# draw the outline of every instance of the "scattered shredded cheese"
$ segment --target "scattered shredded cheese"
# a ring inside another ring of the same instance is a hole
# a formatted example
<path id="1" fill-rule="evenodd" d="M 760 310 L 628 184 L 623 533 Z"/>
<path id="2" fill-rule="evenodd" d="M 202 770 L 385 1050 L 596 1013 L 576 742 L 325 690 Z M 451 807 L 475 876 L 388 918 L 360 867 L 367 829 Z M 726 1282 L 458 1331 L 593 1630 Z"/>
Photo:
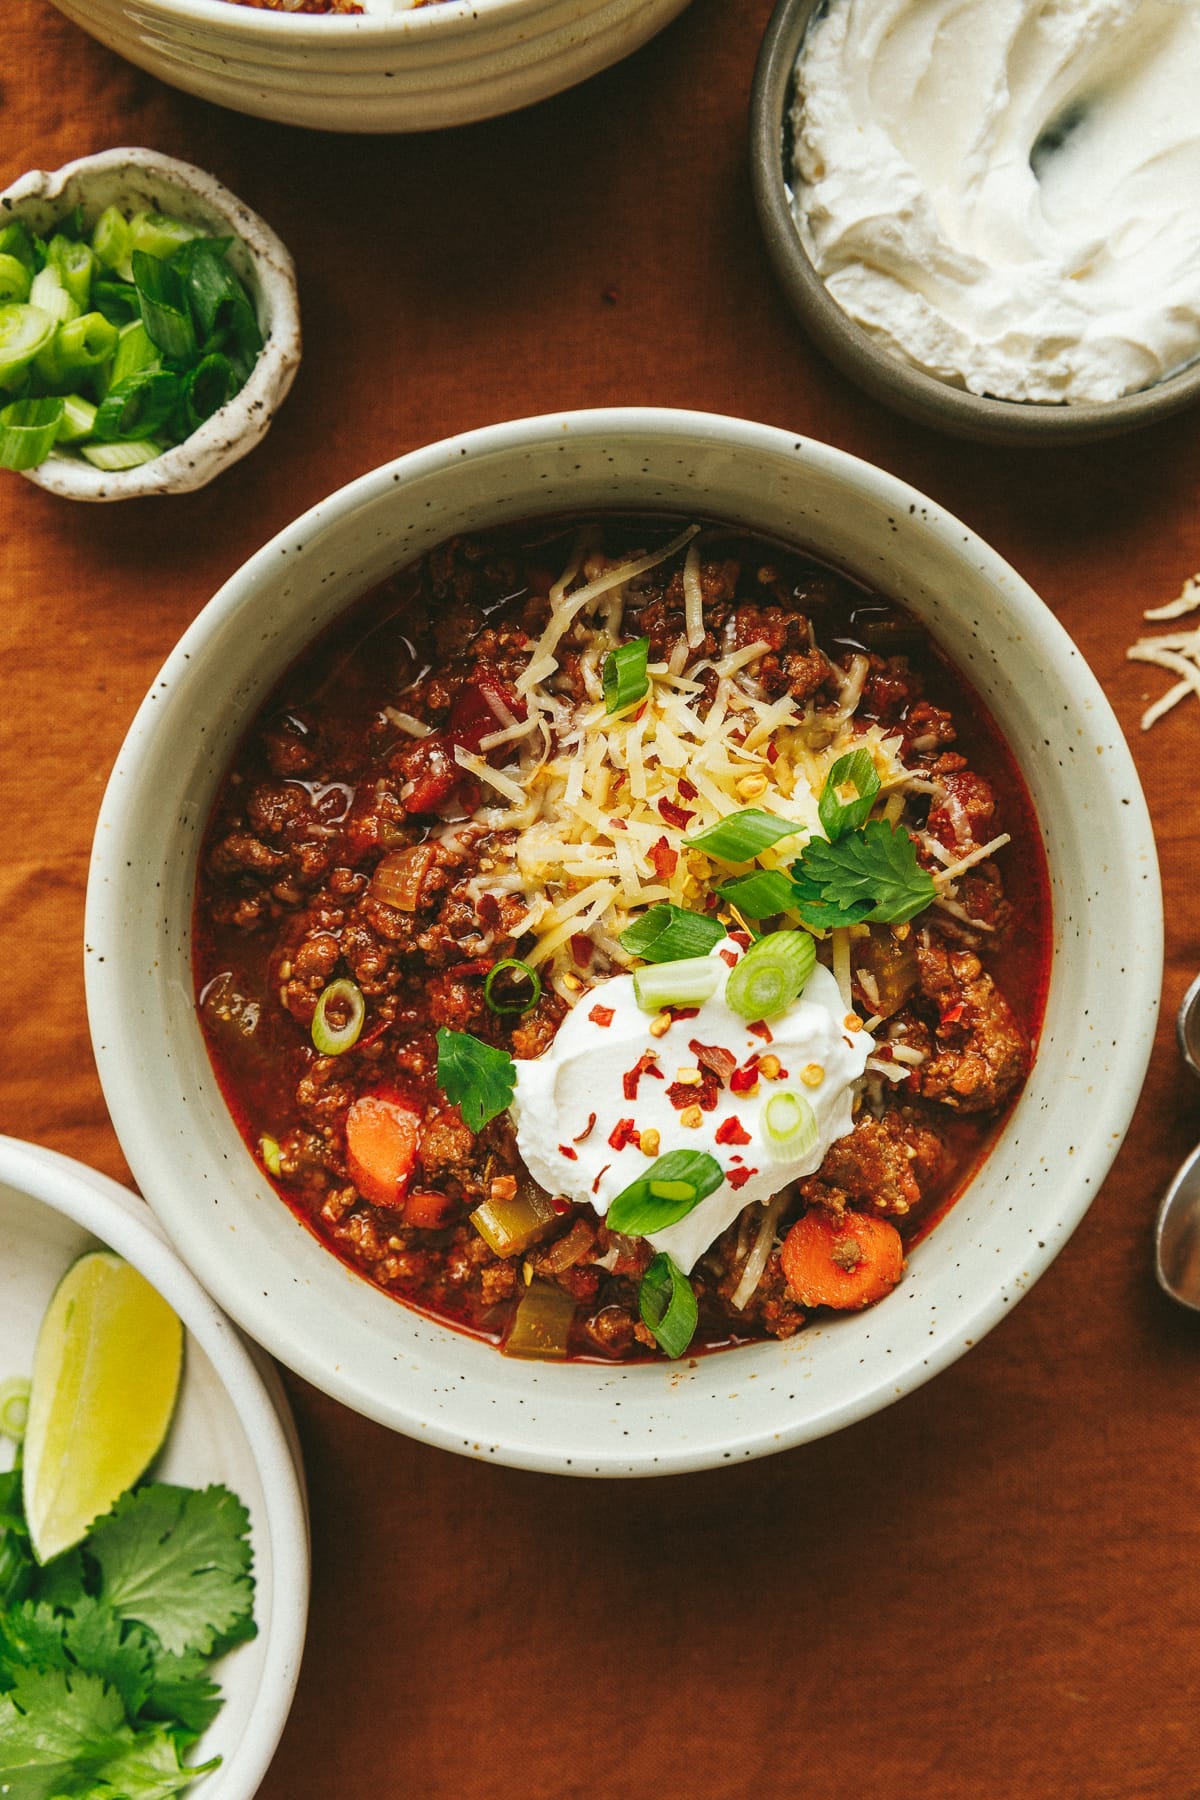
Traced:
<path id="1" fill-rule="evenodd" d="M 1191 692 L 1200 697 L 1200 625 L 1192 629 L 1141 638 L 1126 651 L 1128 660 L 1156 665 L 1181 678 L 1145 710 L 1141 719 L 1141 729 L 1147 730 Z M 1159 622 L 1177 619 L 1200 609 L 1200 572 L 1186 579 L 1178 596 L 1162 605 L 1144 611 L 1145 620 Z"/>

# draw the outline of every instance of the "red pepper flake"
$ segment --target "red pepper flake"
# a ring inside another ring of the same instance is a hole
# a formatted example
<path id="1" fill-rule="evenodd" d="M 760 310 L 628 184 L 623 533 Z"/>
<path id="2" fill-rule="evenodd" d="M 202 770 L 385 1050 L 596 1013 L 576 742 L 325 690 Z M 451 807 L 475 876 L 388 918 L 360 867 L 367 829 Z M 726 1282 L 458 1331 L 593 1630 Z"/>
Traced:
<path id="1" fill-rule="evenodd" d="M 361 1051 L 378 1041 L 391 1028 L 391 1021 L 387 1019 L 380 1019 L 360 1035 L 356 1042 L 354 1048 Z"/>
<path id="2" fill-rule="evenodd" d="M 695 815 L 694 811 L 681 808 L 664 796 L 657 801 L 657 809 L 665 822 L 680 829 L 685 829 Z"/>
<path id="3" fill-rule="evenodd" d="M 577 1144 L 585 1141 L 595 1127 L 597 1115 L 593 1112 L 589 1114 L 589 1116 L 587 1124 L 582 1132 L 576 1135 L 572 1141 Z"/>
<path id="4" fill-rule="evenodd" d="M 628 826 L 622 819 L 610 817 L 608 821 L 611 828 L 615 830 L 626 831 Z"/>
<path id="5" fill-rule="evenodd" d="M 747 1183 L 750 1178 L 758 1173 L 757 1169 L 747 1167 L 729 1168 L 726 1177 L 730 1185 L 735 1189 L 739 1189 Z"/>
<path id="6" fill-rule="evenodd" d="M 618 1120 L 611 1133 L 608 1140 L 609 1146 L 619 1152 L 638 1137 L 633 1118 Z"/>
<path id="7" fill-rule="evenodd" d="M 561 1216 L 568 1214 L 572 1211 L 572 1203 L 563 1196 L 552 1196 L 551 1203 L 555 1214 Z"/>
<path id="8" fill-rule="evenodd" d="M 571 1161 L 578 1161 L 578 1155 L 577 1151 L 568 1145 L 559 1144 L 558 1148 L 559 1152 L 562 1156 Z"/>
<path id="9" fill-rule="evenodd" d="M 737 1066 L 737 1058 L 728 1050 L 719 1046 L 707 1046 L 696 1040 L 689 1040 L 689 1048 L 701 1068 L 709 1070 L 722 1085 L 728 1082 Z"/>
<path id="10" fill-rule="evenodd" d="M 665 1009 L 671 1013 L 673 1021 L 685 1021 L 697 1017 L 700 1009 L 696 1007 L 676 1007 L 672 1006 Z"/>
<path id="11" fill-rule="evenodd" d="M 752 1056 L 743 1067 L 734 1070 L 729 1079 L 729 1086 L 732 1093 L 749 1093 L 759 1081 L 758 1056 Z"/>
<path id="12" fill-rule="evenodd" d="M 759 1038 L 764 1042 L 770 1044 L 773 1040 L 773 1036 L 765 1021 L 759 1020 L 747 1025 L 746 1029 L 750 1034 Z"/>
<path id="13" fill-rule="evenodd" d="M 774 741 L 770 741 L 767 746 L 766 755 L 768 763 L 773 765 L 778 760 L 779 754 L 778 748 Z"/>
<path id="14" fill-rule="evenodd" d="M 940 1027 L 945 1027 L 959 1022 L 963 1017 L 965 1010 L 965 1004 L 960 1001 L 943 1012 L 940 1018 Z"/>
<path id="15" fill-rule="evenodd" d="M 657 1065 L 656 1053 L 649 1051 L 643 1053 L 634 1067 L 622 1076 L 624 1097 L 631 1102 L 637 1099 L 639 1082 L 642 1074 L 649 1074 L 660 1080 L 664 1079 L 662 1071 Z"/>
<path id="16" fill-rule="evenodd" d="M 448 968 L 446 972 L 449 976 L 457 978 L 464 978 L 486 973 L 493 967 L 495 958 L 485 956 L 466 961 Z"/>
<path id="17" fill-rule="evenodd" d="M 590 939 L 585 934 L 575 934 L 570 939 L 570 946 L 572 957 L 578 967 L 585 969 L 589 968 L 591 964 L 593 946 Z"/>
<path id="18" fill-rule="evenodd" d="M 698 1084 L 673 1083 L 666 1089 L 666 1097 L 674 1108 L 681 1112 L 691 1105 L 699 1105 L 704 1112 L 716 1110 L 720 1089 L 717 1078 L 708 1071 L 704 1071 L 702 1081 Z"/>
<path id="19" fill-rule="evenodd" d="M 690 800 L 696 798 L 698 790 L 686 777 L 681 777 L 677 783 L 677 791 L 684 798 Z"/>
<path id="20" fill-rule="evenodd" d="M 741 930 L 731 930 L 728 934 L 731 940 L 740 946 L 743 951 L 749 951 L 751 940 L 749 933 Z"/>
<path id="21" fill-rule="evenodd" d="M 678 861 L 678 852 L 670 846 L 666 837 L 662 835 L 650 848 L 648 853 L 658 879 L 665 883 L 675 871 Z"/>
<path id="22" fill-rule="evenodd" d="M 877 1060 L 884 1062 L 890 1062 L 894 1060 L 893 1053 L 891 1045 L 885 1042 L 876 1045 L 873 1053 Z"/>
<path id="23" fill-rule="evenodd" d="M 611 1163 L 603 1166 L 599 1171 L 593 1181 L 591 1190 L 594 1196 L 598 1194 L 601 1180 L 611 1167 Z"/>
<path id="24" fill-rule="evenodd" d="M 719 951 L 720 958 L 725 961 L 728 966 L 732 968 L 736 965 L 739 959 L 737 953 L 733 950 L 727 947 L 723 947 Z"/>
<path id="25" fill-rule="evenodd" d="M 598 1027 L 606 1028 L 610 1026 L 615 1015 L 615 1009 L 598 1004 L 590 1010 L 588 1016 L 590 1021 L 594 1022 Z"/>
<path id="26" fill-rule="evenodd" d="M 751 1141 L 750 1135 L 736 1117 L 731 1116 L 722 1122 L 714 1134 L 714 1142 L 725 1145 L 737 1144 L 744 1145 Z"/>

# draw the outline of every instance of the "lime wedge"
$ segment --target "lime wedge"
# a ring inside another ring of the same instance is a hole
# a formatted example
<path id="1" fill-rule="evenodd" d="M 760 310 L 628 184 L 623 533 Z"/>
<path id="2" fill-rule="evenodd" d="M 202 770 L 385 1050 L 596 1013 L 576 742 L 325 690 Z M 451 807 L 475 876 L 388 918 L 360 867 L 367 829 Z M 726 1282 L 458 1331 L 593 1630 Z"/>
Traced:
<path id="1" fill-rule="evenodd" d="M 43 1564 L 81 1541 L 89 1529 L 144 1472 L 164 1441 L 174 1407 L 182 1367 L 183 1331 L 178 1317 L 140 1273 L 112 1251 L 85 1254 L 70 1268 L 53 1295 L 41 1325 L 35 1355 L 25 1442 L 23 1485 L 26 1516 L 34 1555 Z"/>

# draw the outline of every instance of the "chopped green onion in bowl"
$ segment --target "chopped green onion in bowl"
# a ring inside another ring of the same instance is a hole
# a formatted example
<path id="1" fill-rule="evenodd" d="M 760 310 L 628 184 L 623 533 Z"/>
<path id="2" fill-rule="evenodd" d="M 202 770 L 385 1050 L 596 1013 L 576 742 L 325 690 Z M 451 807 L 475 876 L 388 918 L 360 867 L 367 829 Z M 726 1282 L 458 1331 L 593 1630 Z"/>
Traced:
<path id="1" fill-rule="evenodd" d="M 729 972 L 725 992 L 726 1003 L 733 1012 L 748 1020 L 767 1020 L 785 1011 L 798 997 L 811 975 L 816 963 L 815 940 L 806 930 L 774 931 L 758 939 Z"/>
<path id="2" fill-rule="evenodd" d="M 320 1054 L 337 1056 L 352 1048 L 360 1036 L 366 1015 L 366 1004 L 361 989 L 349 978 L 341 978 L 329 984 L 319 997 L 311 1026 L 311 1035 L 314 1046 Z"/>
<path id="3" fill-rule="evenodd" d="M 669 1006 L 701 1006 L 714 995 L 726 968 L 718 959 L 707 955 L 666 962 L 655 962 L 634 971 L 633 986 L 638 1005 L 644 1011 L 656 1013 Z"/>

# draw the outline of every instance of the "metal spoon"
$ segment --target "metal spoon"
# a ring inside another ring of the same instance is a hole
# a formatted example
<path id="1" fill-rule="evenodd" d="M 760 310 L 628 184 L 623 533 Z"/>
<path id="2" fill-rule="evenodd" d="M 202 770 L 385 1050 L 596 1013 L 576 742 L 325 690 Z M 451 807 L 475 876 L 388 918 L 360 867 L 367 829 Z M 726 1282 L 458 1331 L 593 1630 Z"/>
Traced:
<path id="1" fill-rule="evenodd" d="M 1200 1145 L 1182 1164 L 1160 1204 L 1155 1233 L 1155 1262 L 1158 1282 L 1167 1295 L 1186 1307 L 1200 1311 Z M 1186 992 L 1177 1017 L 1177 1040 L 1184 1062 L 1200 1078 L 1200 976 Z"/>

